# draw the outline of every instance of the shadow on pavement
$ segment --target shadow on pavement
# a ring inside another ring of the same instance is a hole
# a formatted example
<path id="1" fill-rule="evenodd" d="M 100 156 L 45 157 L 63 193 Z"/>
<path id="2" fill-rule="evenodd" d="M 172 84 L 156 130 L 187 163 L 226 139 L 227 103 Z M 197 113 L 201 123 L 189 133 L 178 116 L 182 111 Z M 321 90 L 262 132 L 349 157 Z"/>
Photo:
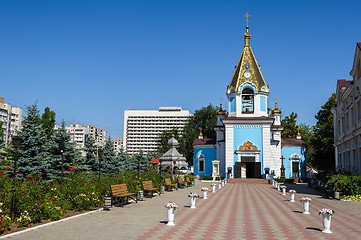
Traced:
<path id="1" fill-rule="evenodd" d="M 322 230 L 318 228 L 308 227 L 306 229 L 318 231 L 321 231 L 322 233 Z"/>

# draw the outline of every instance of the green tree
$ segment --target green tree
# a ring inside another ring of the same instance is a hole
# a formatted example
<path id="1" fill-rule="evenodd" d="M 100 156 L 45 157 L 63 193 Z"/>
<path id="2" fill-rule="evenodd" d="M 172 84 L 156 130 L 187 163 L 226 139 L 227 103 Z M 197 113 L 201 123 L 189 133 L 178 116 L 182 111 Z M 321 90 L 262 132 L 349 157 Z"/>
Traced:
<path id="1" fill-rule="evenodd" d="M 334 142 L 333 113 L 332 115 L 331 109 L 336 105 L 335 98 L 335 93 L 333 93 L 326 103 L 322 106 L 320 111 L 315 116 L 317 122 L 313 129 L 313 135 L 310 140 L 309 151 L 311 156 L 310 161 L 311 165 L 319 170 L 334 170 L 335 166 L 335 156 L 333 144 Z"/>
<path id="2" fill-rule="evenodd" d="M 159 155 L 169 150 L 168 142 L 170 138 L 174 135 L 177 140 L 179 144 L 177 148 L 180 153 L 188 160 L 189 165 L 193 165 L 193 144 L 194 140 L 198 137 L 200 132 L 200 128 L 202 128 L 203 137 L 208 138 L 215 139 L 216 135 L 214 128 L 217 123 L 217 114 L 218 108 L 213 106 L 211 103 L 207 106 L 195 111 L 194 115 L 190 117 L 182 130 L 178 130 L 174 129 L 166 131 L 159 135 L 158 140 L 160 144 L 158 151 Z"/>
<path id="3" fill-rule="evenodd" d="M 72 142 L 70 136 L 65 127 L 65 122 L 63 120 L 60 128 L 56 131 L 48 142 L 46 146 L 47 153 L 46 158 L 47 162 L 51 164 L 51 172 L 50 170 L 48 178 L 56 177 L 60 177 L 61 171 L 65 170 L 66 172 L 71 171 L 72 168 L 76 167 L 79 160 L 79 152 L 76 148 L 76 143 Z M 64 140 L 64 148 L 63 155 L 64 161 L 62 160 L 62 156 L 59 147 L 59 142 Z"/>
<path id="4" fill-rule="evenodd" d="M 4 133 L 2 128 L 3 124 L 2 120 L 1 122 L 0 120 L 0 148 L 1 150 L 4 146 Z"/>
<path id="5" fill-rule="evenodd" d="M 27 111 L 27 115 L 24 119 L 21 130 L 18 135 L 22 137 L 23 143 L 19 150 L 20 157 L 18 161 L 18 168 L 17 172 L 21 174 L 25 177 L 29 175 L 37 175 L 45 177 L 49 171 L 50 165 L 48 162 L 44 161 L 45 153 L 44 149 L 44 145 L 46 141 L 44 133 L 41 127 L 41 122 L 39 112 L 36 103 L 26 107 Z"/>
<path id="6" fill-rule="evenodd" d="M 159 154 L 163 154 L 167 152 L 169 149 L 168 141 L 173 137 L 179 141 L 177 142 L 182 142 L 183 138 L 183 137 L 180 136 L 182 130 L 178 130 L 175 128 L 174 128 L 170 130 L 164 130 L 158 137 L 156 141 L 159 145 L 157 149 L 157 153 Z"/>
<path id="7" fill-rule="evenodd" d="M 83 149 L 86 153 L 85 157 L 82 157 L 80 167 L 79 165 L 79 170 L 90 171 L 98 171 L 98 165 L 96 157 L 95 157 L 97 153 L 97 148 L 95 145 L 95 140 L 92 136 L 88 136 L 87 138 L 86 136 L 84 147 Z"/>
<path id="8" fill-rule="evenodd" d="M 286 116 L 285 118 L 281 120 L 281 125 L 284 126 L 284 130 L 282 132 L 281 137 L 284 138 L 296 138 L 298 131 L 298 127 L 296 117 L 297 119 L 297 113 L 292 112 L 290 115 L 291 116 Z"/>
<path id="9" fill-rule="evenodd" d="M 105 143 L 103 150 L 103 154 L 101 166 L 101 170 L 102 172 L 111 173 L 115 173 L 120 171 L 120 165 L 121 165 L 116 156 L 114 151 L 114 147 L 113 143 L 109 138 Z"/>
<path id="10" fill-rule="evenodd" d="M 48 139 L 49 141 L 55 132 L 54 128 L 55 126 L 55 115 L 56 115 L 54 111 L 50 111 L 50 107 L 46 107 L 43 114 L 42 115 L 41 124 L 42 122 L 42 128 L 46 137 L 47 141 Z"/>

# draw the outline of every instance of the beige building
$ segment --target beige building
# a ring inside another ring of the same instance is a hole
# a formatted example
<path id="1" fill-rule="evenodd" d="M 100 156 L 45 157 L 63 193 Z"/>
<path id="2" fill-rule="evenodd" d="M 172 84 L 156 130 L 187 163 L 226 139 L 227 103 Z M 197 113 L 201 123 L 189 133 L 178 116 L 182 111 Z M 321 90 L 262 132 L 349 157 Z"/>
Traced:
<path id="1" fill-rule="evenodd" d="M 84 148 L 85 143 L 85 139 L 89 136 L 91 136 L 94 140 L 95 138 L 95 144 L 99 146 L 104 146 L 105 142 L 107 138 L 107 131 L 90 125 L 81 124 L 77 123 L 73 123 L 68 127 L 66 127 L 67 133 L 68 131 L 71 137 L 71 140 L 77 144 L 77 148 L 80 149 Z M 60 126 L 56 124 L 55 129 L 61 128 L 60 127 Z"/>
<path id="2" fill-rule="evenodd" d="M 190 115 L 189 110 L 183 110 L 179 107 L 160 107 L 159 110 L 124 110 L 124 117 L 123 140 L 124 150 L 130 155 L 137 154 L 141 149 L 144 153 L 155 152 L 159 146 L 156 141 L 160 133 L 161 133 L 165 130 L 170 130 L 174 128 L 181 129 L 183 128 Z"/>
<path id="3" fill-rule="evenodd" d="M 114 146 L 114 150 L 115 152 L 119 152 L 123 147 L 123 139 L 116 139 L 112 140 Z"/>
<path id="4" fill-rule="evenodd" d="M 22 108 L 18 107 L 14 107 L 7 103 L 5 103 L 4 98 L 0 98 L 0 119 L 3 123 L 2 125 L 2 129 L 4 133 L 4 138 L 5 146 L 11 140 L 11 136 L 17 134 L 15 133 L 21 129 L 22 119 Z"/>
<path id="5" fill-rule="evenodd" d="M 337 81 L 336 96 L 336 105 L 333 110 L 334 122 L 334 135 L 335 157 L 335 161 L 336 169 L 339 169 L 351 172 L 351 173 L 361 175 L 361 91 L 360 93 L 361 85 L 361 42 L 356 43 L 356 49 L 352 69 L 350 73 L 352 80 L 348 80 L 342 79 Z"/>

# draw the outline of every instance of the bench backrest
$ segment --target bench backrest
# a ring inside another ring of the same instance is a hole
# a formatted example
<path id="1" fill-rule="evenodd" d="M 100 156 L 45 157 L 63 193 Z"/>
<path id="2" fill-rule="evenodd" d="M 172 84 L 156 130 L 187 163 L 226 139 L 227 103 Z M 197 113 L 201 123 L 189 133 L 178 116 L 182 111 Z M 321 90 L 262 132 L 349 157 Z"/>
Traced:
<path id="1" fill-rule="evenodd" d="M 153 189 L 153 184 L 151 180 L 149 181 L 144 181 L 142 182 L 143 188 L 144 190 L 148 190 Z"/>
<path id="2" fill-rule="evenodd" d="M 168 185 L 172 185 L 172 184 L 170 179 L 165 179 L 165 184 Z"/>
<path id="3" fill-rule="evenodd" d="M 128 194 L 128 193 L 127 185 L 125 184 L 118 184 L 116 185 L 111 185 L 111 187 L 112 195 L 116 196 L 117 195 L 121 195 Z"/>
<path id="4" fill-rule="evenodd" d="M 190 183 L 191 182 L 189 178 L 190 177 L 186 177 L 186 182 Z"/>
<path id="5" fill-rule="evenodd" d="M 180 184 L 184 183 L 183 179 L 180 177 L 179 176 L 178 181 Z"/>

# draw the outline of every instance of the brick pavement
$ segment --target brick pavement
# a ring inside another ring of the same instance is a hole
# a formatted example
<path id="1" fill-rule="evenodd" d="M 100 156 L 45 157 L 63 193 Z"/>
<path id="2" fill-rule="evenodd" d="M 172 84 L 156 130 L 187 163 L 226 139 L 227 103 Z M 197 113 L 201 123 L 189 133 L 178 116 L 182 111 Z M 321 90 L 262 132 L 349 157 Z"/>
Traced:
<path id="1" fill-rule="evenodd" d="M 201 195 L 200 188 L 206 186 L 210 188 L 210 183 L 200 183 L 193 187 L 167 193 L 137 204 L 133 203 L 122 208 L 113 208 L 108 212 L 103 211 L 74 219 L 12 237 L 11 239 L 135 239 L 141 240 L 146 239 L 205 239 L 209 240 L 214 239 L 361 239 L 361 202 L 342 202 L 325 198 L 303 184 L 296 184 L 288 185 L 288 190 L 292 188 L 297 191 L 294 204 L 289 201 L 289 193 L 284 196 L 270 185 L 258 184 L 229 184 L 214 193 L 209 192 L 208 199 L 197 198 L 196 209 L 190 209 L 190 201 L 187 196 L 189 192 L 196 192 Z M 322 227 L 321 216 L 318 215 L 318 210 L 324 207 L 328 207 L 336 210 L 331 225 L 332 234 L 321 233 Z M 176 202 L 180 207 L 175 214 L 175 226 L 167 226 L 165 204 L 168 200 Z M 310 207 L 310 215 L 302 214 L 303 208 L 302 203 L 298 201 L 303 195 L 313 198 Z"/>

